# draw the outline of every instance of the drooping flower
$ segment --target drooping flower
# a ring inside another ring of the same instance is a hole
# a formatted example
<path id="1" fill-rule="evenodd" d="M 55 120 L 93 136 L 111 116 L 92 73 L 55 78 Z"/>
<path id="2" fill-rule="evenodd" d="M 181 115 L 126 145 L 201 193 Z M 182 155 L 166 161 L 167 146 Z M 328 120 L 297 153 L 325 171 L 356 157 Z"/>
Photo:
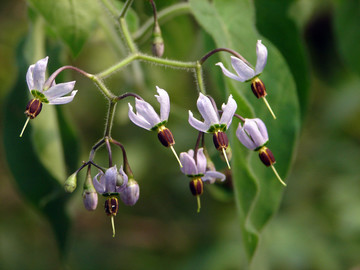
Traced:
<path id="1" fill-rule="evenodd" d="M 26 126 L 29 120 L 35 118 L 41 111 L 43 102 L 45 104 L 57 105 L 69 103 L 73 100 L 78 90 L 73 90 L 75 85 L 75 81 L 65 83 L 55 84 L 55 81 L 51 82 L 45 81 L 47 64 L 48 62 L 48 57 L 45 57 L 29 67 L 26 75 L 26 79 L 29 91 L 34 98 L 28 102 L 25 112 L 28 118 L 20 135 L 21 137 Z M 69 93 L 71 94 L 68 96 L 63 96 Z"/>
<path id="2" fill-rule="evenodd" d="M 181 167 L 182 165 L 175 151 L 173 146 L 175 142 L 173 135 L 169 129 L 165 125 L 168 121 L 170 110 L 170 101 L 168 93 L 163 89 L 156 86 L 159 95 L 155 95 L 155 96 L 160 104 L 160 116 L 156 113 L 153 107 L 147 102 L 139 98 L 135 98 L 135 103 L 136 113 L 134 113 L 132 105 L 128 103 L 129 108 L 129 112 L 128 114 L 131 121 L 136 125 L 142 128 L 153 131 L 157 131 L 160 142 L 166 147 L 170 147 L 178 161 Z"/>
<path id="3" fill-rule="evenodd" d="M 197 197 L 198 205 L 198 213 L 200 210 L 200 196 L 203 192 L 203 182 L 208 182 L 212 184 L 217 180 L 224 181 L 226 177 L 222 173 L 215 171 L 206 171 L 207 164 L 207 160 L 204 154 L 204 149 L 202 148 L 197 149 L 196 159 L 194 154 L 194 150 L 191 149 L 187 152 L 182 152 L 180 155 L 180 159 L 183 165 L 181 169 L 182 173 L 191 178 L 189 185 L 191 191 L 193 195 Z"/>
<path id="4" fill-rule="evenodd" d="M 139 198 L 140 193 L 140 189 L 138 184 L 136 180 L 132 178 L 128 180 L 128 182 L 125 188 L 125 189 L 120 192 L 120 197 L 124 204 L 132 206 L 133 205 L 135 205 Z"/>
<path id="5" fill-rule="evenodd" d="M 237 105 L 231 94 L 229 97 L 227 104 L 222 104 L 222 113 L 220 117 L 217 109 L 210 99 L 210 98 L 200 93 L 199 97 L 197 101 L 197 106 L 200 113 L 204 119 L 203 123 L 197 119 L 193 116 L 193 112 L 189 111 L 189 122 L 191 126 L 198 130 L 202 132 L 209 133 L 213 133 L 213 141 L 215 146 L 217 150 L 222 151 L 227 162 L 229 169 L 230 167 L 225 151 L 228 146 L 228 140 L 227 136 L 225 132 L 231 124 L 233 117 L 237 108 Z"/>
<path id="6" fill-rule="evenodd" d="M 216 65 L 220 66 L 225 76 L 238 81 L 243 82 L 251 81 L 251 88 L 254 94 L 258 98 L 262 98 L 266 104 L 275 120 L 276 118 L 265 97 L 267 95 L 265 85 L 259 77 L 263 70 L 267 62 L 268 52 L 266 46 L 262 45 L 261 39 L 257 41 L 256 49 L 257 59 L 255 69 L 251 67 L 249 63 L 244 59 L 239 58 L 231 55 L 231 62 L 232 66 L 236 73 L 235 74 L 226 69 L 222 62 L 218 62 Z"/>
<path id="7" fill-rule="evenodd" d="M 273 165 L 276 161 L 273 154 L 270 149 L 265 146 L 269 140 L 268 135 L 267 129 L 264 123 L 261 119 L 256 118 L 254 119 L 245 119 L 243 127 L 240 122 L 236 131 L 236 135 L 240 142 L 247 148 L 254 151 L 259 151 L 259 157 L 263 164 L 268 167 L 270 166 L 274 172 L 279 181 L 285 186 L 286 185 L 281 178 Z"/>

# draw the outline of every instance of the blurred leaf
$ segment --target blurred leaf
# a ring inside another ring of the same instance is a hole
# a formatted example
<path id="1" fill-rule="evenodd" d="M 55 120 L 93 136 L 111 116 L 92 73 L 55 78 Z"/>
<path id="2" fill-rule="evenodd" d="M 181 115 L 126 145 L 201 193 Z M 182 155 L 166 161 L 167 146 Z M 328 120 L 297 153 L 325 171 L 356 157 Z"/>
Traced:
<path id="1" fill-rule="evenodd" d="M 272 44 L 257 33 L 254 26 L 254 10 L 249 1 L 235 0 L 222 1 L 216 0 L 210 3 L 205 0 L 191 0 L 190 4 L 196 19 L 214 39 L 218 47 L 226 47 L 236 50 L 241 54 L 251 63 L 256 64 L 256 40 L 261 38 L 268 49 L 269 55 L 267 65 L 261 77 L 268 89 L 268 99 L 278 117 L 277 121 L 273 120 L 262 101 L 255 98 L 251 91 L 249 83 L 241 83 L 224 77 L 229 89 L 238 103 L 238 113 L 249 118 L 256 116 L 264 120 L 268 129 L 270 140 L 268 146 L 273 152 L 278 162 L 275 167 L 284 179 L 290 168 L 299 131 L 299 108 L 295 84 L 289 69 L 280 53 Z M 233 160 L 232 165 L 235 196 L 245 246 L 249 260 L 251 260 L 258 244 L 260 232 L 277 210 L 282 196 L 283 187 L 274 176 L 271 169 L 264 166 L 257 157 L 257 153 L 249 152 L 235 138 L 236 121 L 232 128 L 232 140 Z M 230 55 L 222 53 L 222 62 L 230 68 Z"/>
<path id="2" fill-rule="evenodd" d="M 356 0 L 350 0 L 346 1 L 335 1 L 335 6 L 334 11 L 335 15 L 334 18 L 335 33 L 337 37 L 337 41 L 340 51 L 340 52 L 347 63 L 357 74 L 360 74 L 360 51 L 357 46 L 360 42 L 360 33 L 359 29 L 360 21 L 360 1 Z"/>
<path id="3" fill-rule="evenodd" d="M 56 1 L 40 0 L 28 0 L 33 7 L 43 16 L 47 23 L 69 47 L 74 56 L 78 55 L 90 34 L 92 33 L 100 8 L 97 1 L 89 0 L 75 0 L 77 1 L 69 0 Z"/>
<path id="4" fill-rule="evenodd" d="M 280 51 L 288 64 L 294 78 L 296 84 L 298 97 L 300 105 L 302 119 L 304 118 L 308 103 L 310 80 L 309 65 L 307 60 L 303 42 L 299 30 L 293 20 L 289 18 L 288 14 L 290 5 L 295 1 L 291 0 L 290 1 L 276 0 L 270 1 L 266 0 L 258 0 L 254 1 L 256 13 L 256 25 L 259 32 L 276 46 Z"/>
<path id="5" fill-rule="evenodd" d="M 18 79 L 14 87 L 10 92 L 4 105 L 4 139 L 5 151 L 9 167 L 17 184 L 18 189 L 24 197 L 29 202 L 38 210 L 43 213 L 50 223 L 54 231 L 61 253 L 64 254 L 67 236 L 70 226 L 70 220 L 65 210 L 66 195 L 62 186 L 48 171 L 42 164 L 37 154 L 32 145 L 31 136 L 26 134 L 21 138 L 19 138 L 19 133 L 26 118 L 23 113 L 25 106 L 28 101 L 28 97 L 27 86 L 25 78 L 28 66 L 23 55 L 24 43 L 22 45 L 18 51 L 18 57 L 17 61 L 19 69 L 18 75 Z M 31 122 L 27 128 L 26 133 L 32 133 Z"/>

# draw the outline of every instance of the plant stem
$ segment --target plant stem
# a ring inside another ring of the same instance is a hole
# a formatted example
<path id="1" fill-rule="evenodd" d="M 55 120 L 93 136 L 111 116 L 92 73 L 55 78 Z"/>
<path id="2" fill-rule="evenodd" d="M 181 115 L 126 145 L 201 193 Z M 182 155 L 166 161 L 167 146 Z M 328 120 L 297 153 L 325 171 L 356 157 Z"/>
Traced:
<path id="1" fill-rule="evenodd" d="M 126 13 L 130 7 L 133 1 L 134 0 L 127 0 L 123 7 L 123 8 L 120 14 L 119 19 L 124 18 L 126 14 Z"/>
<path id="2" fill-rule="evenodd" d="M 115 112 L 117 101 L 110 100 L 112 101 L 109 102 L 109 106 L 108 113 L 106 119 L 106 121 L 104 137 L 111 137 L 111 130 L 113 122 L 113 120 Z"/>
<path id="3" fill-rule="evenodd" d="M 202 76 L 202 67 L 200 63 L 198 61 L 195 69 L 195 76 L 197 80 L 197 84 L 199 89 L 199 92 L 203 93 L 205 96 L 206 92 Z"/>
<path id="4" fill-rule="evenodd" d="M 103 78 L 108 76 L 117 71 L 123 67 L 129 64 L 133 61 L 137 59 L 138 58 L 138 54 L 130 54 L 130 55 L 115 65 L 109 68 L 98 74 L 97 75 L 98 78 Z"/>
<path id="5" fill-rule="evenodd" d="M 98 76 L 90 74 L 89 74 L 88 78 L 90 78 L 99 88 L 102 93 L 110 100 L 112 100 L 116 98 L 116 97 L 105 85 Z"/>
<path id="6" fill-rule="evenodd" d="M 120 17 L 119 21 L 120 25 L 122 31 L 126 42 L 131 52 L 133 53 L 137 52 L 137 49 L 135 44 L 133 40 L 132 39 L 130 32 L 128 28 L 127 23 L 124 17 Z"/>

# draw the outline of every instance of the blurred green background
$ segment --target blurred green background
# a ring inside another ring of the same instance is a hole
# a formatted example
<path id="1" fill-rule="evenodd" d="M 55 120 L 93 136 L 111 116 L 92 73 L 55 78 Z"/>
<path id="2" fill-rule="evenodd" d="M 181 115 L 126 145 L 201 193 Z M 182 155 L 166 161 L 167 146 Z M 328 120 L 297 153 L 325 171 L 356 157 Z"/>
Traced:
<path id="1" fill-rule="evenodd" d="M 80 187 L 71 198 L 68 209 L 73 220 L 65 260 L 61 262 L 53 234 L 46 220 L 21 197 L 6 162 L 2 143 L 0 159 L 1 178 L 0 185 L 0 269 L 170 269 L 246 269 L 246 257 L 242 246 L 235 206 L 231 198 L 231 185 L 224 185 L 219 188 L 207 187 L 202 197 L 202 213 L 196 214 L 196 201 L 188 191 L 188 180 L 172 165 L 173 155 L 158 143 L 156 135 L 132 125 L 127 118 L 127 101 L 119 103 L 113 131 L 126 146 L 130 163 L 141 188 L 141 198 L 134 207 L 121 206 L 116 220 L 117 238 L 112 240 L 110 222 L 102 210 L 103 198 L 99 197 L 99 205 L 97 211 L 89 212 L 83 208 Z M 328 269 L 360 269 L 360 160 L 359 156 L 360 120 L 360 62 L 355 61 L 359 56 L 359 19 L 352 20 L 354 13 L 360 18 L 359 1 L 301 0 L 291 2 L 287 13 L 300 30 L 310 70 L 310 87 L 297 154 L 278 214 L 269 223 L 263 232 L 260 245 L 251 265 L 250 269 Z M 195 142 L 196 131 L 189 129 L 183 130 L 179 124 L 188 118 L 184 103 L 194 111 L 194 77 L 189 73 L 140 63 L 110 78 L 108 82 L 111 89 L 126 89 L 137 92 L 151 103 L 155 105 L 154 91 L 157 84 L 168 91 L 172 98 L 172 112 L 169 127 L 176 136 L 175 148 L 184 151 Z M 1 1 L 0 8 L 0 103 L 2 104 L 17 78 L 16 49 L 20 41 L 29 31 L 28 11 L 25 1 Z M 106 105 L 95 86 L 76 74 L 67 72 L 67 79 L 77 79 L 76 88 L 81 90 L 72 104 L 64 108 L 64 113 L 71 119 L 81 143 L 81 160 L 85 160 L 92 145 L 102 136 Z M 201 31 L 192 16 L 184 15 L 175 18 L 162 26 L 166 57 L 188 61 L 199 58 L 214 45 L 209 37 Z M 53 43 L 64 51 L 62 57 L 65 62 L 95 73 L 109 66 L 119 54 L 108 41 L 106 34 L 98 26 L 77 58 L 71 58 L 64 45 L 54 39 Z M 147 1 L 135 1 L 134 8 L 142 21 L 152 15 Z M 208 88 L 216 84 L 216 79 L 208 67 L 217 61 L 214 57 L 204 70 Z M 97 155 L 99 163 L 106 164 L 106 153 L 101 149 Z M 141 50 L 150 53 L 150 42 L 146 41 L 139 44 Z M 114 148 L 114 160 L 121 160 L 121 152 Z M 130 80 L 129 72 L 135 72 L 137 80 Z M 351 3 L 352 9 L 346 9 L 345 2 Z M 159 8 L 175 1 L 160 3 Z M 82 172 L 79 181 L 86 177 Z"/>

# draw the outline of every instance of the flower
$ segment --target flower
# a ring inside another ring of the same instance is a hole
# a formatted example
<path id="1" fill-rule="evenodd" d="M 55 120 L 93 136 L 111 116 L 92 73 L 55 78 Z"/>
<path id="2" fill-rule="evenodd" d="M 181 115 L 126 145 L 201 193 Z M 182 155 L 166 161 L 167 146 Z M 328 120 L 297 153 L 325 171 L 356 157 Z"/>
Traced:
<path id="1" fill-rule="evenodd" d="M 128 181 L 128 177 L 123 170 L 123 169 L 122 165 L 119 170 L 118 172 L 117 168 L 116 165 L 106 170 L 105 175 L 101 170 L 93 179 L 93 184 L 97 192 L 106 196 L 109 195 L 115 195 L 120 193 L 126 186 Z M 98 180 L 98 179 L 100 175 L 100 180 Z"/>
<path id="2" fill-rule="evenodd" d="M 208 133 L 213 133 L 217 131 L 225 131 L 230 125 L 232 121 L 232 117 L 233 117 L 237 108 L 237 105 L 231 94 L 229 97 L 227 104 L 222 104 L 222 108 L 223 112 L 220 118 L 217 109 L 213 105 L 211 99 L 201 93 L 200 92 L 197 102 L 197 106 L 200 113 L 204 119 L 204 123 L 194 118 L 193 114 L 189 109 L 189 118 L 188 120 L 191 126 L 200 131 Z"/>
<path id="3" fill-rule="evenodd" d="M 206 171 L 207 160 L 204 154 L 204 148 L 199 148 L 196 155 L 196 160 L 194 154 L 194 150 L 191 149 L 187 152 L 182 152 L 180 155 L 180 159 L 183 165 L 181 170 L 184 174 L 192 179 L 189 184 L 190 189 L 193 195 L 197 197 L 198 207 L 198 213 L 200 210 L 200 196 L 203 192 L 203 182 L 208 182 L 212 185 L 218 178 L 221 182 L 225 180 L 225 175 L 219 172 L 215 171 Z"/>
<path id="4" fill-rule="evenodd" d="M 132 105 L 128 102 L 129 110 L 128 115 L 131 121 L 136 125 L 145 129 L 158 132 L 158 138 L 161 143 L 166 147 L 170 147 L 181 167 L 183 167 L 175 151 L 173 146 L 175 142 L 173 135 L 169 129 L 165 125 L 168 121 L 170 110 L 170 101 L 168 93 L 163 89 L 156 86 L 159 95 L 155 95 L 155 96 L 160 104 L 160 116 L 156 113 L 153 107 L 147 102 L 141 99 L 137 98 L 135 100 L 135 107 L 137 112 L 134 113 Z"/>
<path id="5" fill-rule="evenodd" d="M 139 194 L 140 192 L 138 183 L 133 179 L 131 178 L 128 182 L 126 187 L 125 188 L 125 189 L 120 192 L 120 197 L 124 204 L 129 205 L 135 205 L 139 198 Z"/>
<path id="6" fill-rule="evenodd" d="M 94 191 L 84 191 L 83 194 L 83 202 L 84 206 L 87 210 L 92 211 L 96 209 L 98 202 L 98 196 L 96 192 Z"/>
<path id="7" fill-rule="evenodd" d="M 238 128 L 236 131 L 236 135 L 240 142 L 246 147 L 251 150 L 256 150 L 260 148 L 265 145 L 268 141 L 269 140 L 268 135 L 268 133 L 266 127 L 264 123 L 261 119 L 257 118 L 254 119 L 246 119 L 242 127 L 241 123 L 240 122 Z"/>
<path id="8" fill-rule="evenodd" d="M 225 68 L 223 64 L 219 61 L 216 65 L 220 66 L 225 76 L 243 82 L 251 80 L 259 76 L 262 72 L 266 64 L 267 60 L 268 52 L 266 47 L 262 44 L 261 40 L 257 40 L 256 50 L 257 58 L 255 70 L 246 62 L 244 60 L 237 57 L 231 56 L 231 63 L 234 70 L 236 71 L 237 75 L 234 74 Z"/>

